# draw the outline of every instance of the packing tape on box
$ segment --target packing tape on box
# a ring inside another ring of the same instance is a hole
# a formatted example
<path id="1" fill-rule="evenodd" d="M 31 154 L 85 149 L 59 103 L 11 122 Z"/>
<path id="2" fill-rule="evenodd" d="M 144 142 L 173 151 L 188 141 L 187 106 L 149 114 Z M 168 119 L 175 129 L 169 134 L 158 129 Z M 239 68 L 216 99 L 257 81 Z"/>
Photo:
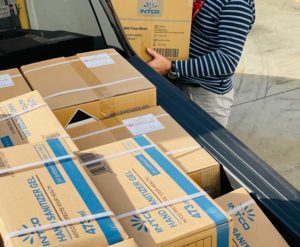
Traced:
<path id="1" fill-rule="evenodd" d="M 156 146 L 154 145 L 146 145 L 148 146 L 140 147 L 136 148 L 127 150 L 122 152 L 116 153 L 112 155 L 99 158 L 93 159 L 87 162 L 82 162 L 81 165 L 84 166 L 88 166 L 100 162 L 112 159 L 123 156 L 128 154 L 133 153 L 144 150 L 154 147 Z M 79 157 L 80 159 L 80 154 Z"/>
<path id="2" fill-rule="evenodd" d="M 228 215 L 232 215 L 239 211 L 244 209 L 249 206 L 256 203 L 255 202 L 252 198 L 251 200 L 248 201 L 239 205 L 240 206 L 237 206 L 228 211 L 227 212 Z"/>
<path id="3" fill-rule="evenodd" d="M 22 75 L 21 74 L 17 74 L 15 75 L 9 75 L 11 79 L 12 78 L 22 77 Z"/>
<path id="4" fill-rule="evenodd" d="M 5 237 L 4 240 L 4 246 L 7 246 L 9 240 L 12 238 L 20 236 L 34 233 L 51 229 L 60 227 L 64 227 L 64 226 L 77 224 L 81 222 L 86 221 L 98 219 L 108 217 L 114 216 L 115 215 L 111 212 L 105 212 L 101 213 L 77 218 L 54 223 L 52 223 L 34 227 L 29 228 L 16 231 L 8 233 Z"/>
<path id="5" fill-rule="evenodd" d="M 69 159 L 77 159 L 76 155 L 71 154 L 69 155 L 65 155 L 60 157 L 49 159 L 40 160 L 35 162 L 28 163 L 13 167 L 0 169 L 0 175 L 7 174 L 11 173 L 12 172 L 18 171 L 30 168 L 38 167 L 47 163 L 53 163 L 64 160 Z M 141 147 L 124 151 L 124 152 L 117 153 L 110 156 L 98 158 L 99 159 L 94 159 L 88 162 L 82 163 L 82 166 L 86 166 L 103 161 L 111 159 L 122 156 L 127 154 L 136 152 L 148 149 L 149 148 L 156 147 L 153 145 L 149 145 L 147 146 Z M 54 140 L 60 138 L 51 138 Z"/>
<path id="6" fill-rule="evenodd" d="M 155 147 L 155 145 L 149 145 L 145 146 L 136 148 L 113 154 L 113 155 L 96 158 L 96 155 L 95 158 L 87 162 L 82 162 L 81 165 L 85 167 L 86 166 L 87 166 L 98 163 L 104 161 L 112 159 L 123 156 L 128 154 L 133 153 L 151 148 Z M 189 146 L 191 147 L 187 147 L 173 150 L 165 153 L 167 155 L 171 155 L 186 151 L 192 151 L 197 150 L 202 148 L 199 146 Z M 85 153 L 82 153 L 82 158 L 84 154 Z M 81 158 L 80 155 L 79 153 L 79 158 Z"/>
<path id="7" fill-rule="evenodd" d="M 36 162 L 32 162 L 30 163 L 24 164 L 14 167 L 7 168 L 1 169 L 0 170 L 0 175 L 8 174 L 12 172 L 23 170 L 25 169 L 37 167 L 48 163 L 54 163 L 58 161 L 61 161 L 67 159 L 73 159 L 78 157 L 74 155 L 66 155 L 57 158 L 41 160 Z"/>
<path id="8" fill-rule="evenodd" d="M 137 214 L 141 214 L 146 212 L 151 211 L 165 207 L 166 207 L 183 202 L 197 198 L 202 196 L 206 196 L 207 194 L 207 193 L 203 191 L 201 192 L 190 195 L 185 196 L 180 198 L 178 198 L 164 202 L 160 203 L 161 204 L 152 205 L 148 207 L 141 209 L 136 210 L 126 213 L 122 214 L 117 216 L 117 219 L 123 219 Z"/>
<path id="9" fill-rule="evenodd" d="M 77 58 L 79 59 L 74 59 L 62 62 L 59 62 L 48 65 L 43 66 L 31 69 L 29 69 L 23 72 L 25 74 L 40 70 L 41 70 L 53 67 L 65 64 L 74 63 L 72 62 L 82 61 L 81 58 Z M 115 53 L 107 54 L 106 52 L 106 55 L 111 56 L 117 55 L 119 53 Z"/>
<path id="10" fill-rule="evenodd" d="M 77 159 L 77 155 L 67 155 L 56 158 L 42 160 L 25 164 L 20 165 L 15 167 L 0 169 L 0 175 L 9 174 L 9 173 L 18 171 L 31 168 L 38 167 L 47 163 L 53 163 L 67 159 Z M 126 155 L 132 153 L 133 153 L 155 147 L 154 145 L 149 145 L 147 146 L 141 147 L 124 151 L 119 153 L 114 154 L 110 156 L 103 157 L 91 160 L 91 161 L 81 163 L 82 166 L 88 166 L 96 163 Z M 192 147 L 188 147 L 171 151 L 170 151 L 168 155 L 177 153 L 189 150 L 194 150 L 200 148 L 196 146 L 190 146 Z M 50 140 L 53 139 L 60 139 L 68 137 L 67 134 L 66 136 L 62 136 L 58 138 L 50 138 Z"/>
<path id="11" fill-rule="evenodd" d="M 107 128 L 97 131 L 92 132 L 79 136 L 72 138 L 73 141 L 75 141 L 89 137 L 95 135 L 111 131 L 117 129 L 121 128 L 126 127 L 126 124 L 121 124 L 116 126 L 108 128 Z M 166 113 L 163 114 L 155 115 L 156 118 L 160 118 L 165 117 L 170 115 Z M 140 117 L 145 116 L 143 115 L 139 116 L 137 117 Z"/>
<path id="12" fill-rule="evenodd" d="M 46 103 L 42 104 L 36 105 L 32 107 L 22 111 L 15 113 L 12 114 L 8 113 L 10 115 L 3 118 L 0 118 L 0 122 L 2 122 L 8 120 L 12 118 L 17 117 L 24 114 L 34 110 L 36 110 L 46 106 L 49 106 Z"/>
<path id="13" fill-rule="evenodd" d="M 64 91 L 57 93 L 49 95 L 44 97 L 45 100 L 48 100 L 55 97 L 62 96 L 68 94 L 70 94 L 85 91 L 99 88 L 104 87 L 106 87 L 122 83 L 135 80 L 142 79 L 145 77 L 139 76 L 137 77 L 133 77 L 125 79 L 115 81 L 106 83 L 105 84 L 101 84 L 99 85 L 86 87 L 73 89 Z"/>
<path id="14" fill-rule="evenodd" d="M 62 221 L 56 223 L 52 223 L 15 231 L 8 233 L 4 238 L 4 246 L 6 247 L 10 239 L 20 236 L 47 230 L 59 227 L 64 227 L 64 226 L 77 224 L 85 221 L 94 220 L 102 218 L 115 216 L 118 219 L 122 219 L 138 214 L 140 214 L 158 209 L 174 205 L 180 203 L 184 202 L 207 195 L 206 192 L 200 192 L 193 194 L 182 197 L 177 198 L 154 205 L 140 209 L 128 212 L 117 216 L 112 212 L 110 211 L 92 215 L 80 217 L 73 219 Z"/>

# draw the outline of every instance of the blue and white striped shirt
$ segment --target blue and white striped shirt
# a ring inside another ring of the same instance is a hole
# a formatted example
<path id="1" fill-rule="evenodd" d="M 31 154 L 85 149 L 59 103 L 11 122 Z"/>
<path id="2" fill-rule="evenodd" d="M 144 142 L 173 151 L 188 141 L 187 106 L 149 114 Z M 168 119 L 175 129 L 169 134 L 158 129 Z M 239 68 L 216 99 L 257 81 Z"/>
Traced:
<path id="1" fill-rule="evenodd" d="M 232 89 L 232 77 L 239 62 L 246 38 L 255 20 L 255 9 L 254 0 L 206 0 L 202 8 L 194 20 L 191 33 L 190 56 L 189 60 L 176 61 L 175 66 L 179 70 L 180 76 L 177 82 L 190 84 L 196 86 L 200 86 L 210 91 L 220 94 L 224 94 L 228 92 Z"/>

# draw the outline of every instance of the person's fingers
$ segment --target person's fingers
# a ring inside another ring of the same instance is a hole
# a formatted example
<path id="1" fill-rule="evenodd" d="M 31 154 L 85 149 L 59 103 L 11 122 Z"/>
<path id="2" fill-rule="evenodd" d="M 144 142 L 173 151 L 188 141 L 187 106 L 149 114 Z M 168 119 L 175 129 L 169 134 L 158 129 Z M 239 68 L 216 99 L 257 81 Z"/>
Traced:
<path id="1" fill-rule="evenodd" d="M 153 62 L 151 60 L 148 64 L 149 66 L 156 70 L 157 68 L 156 69 L 156 64 Z"/>
<path id="2" fill-rule="evenodd" d="M 159 54 L 153 50 L 149 48 L 147 48 L 147 53 L 154 58 L 156 58 Z"/>

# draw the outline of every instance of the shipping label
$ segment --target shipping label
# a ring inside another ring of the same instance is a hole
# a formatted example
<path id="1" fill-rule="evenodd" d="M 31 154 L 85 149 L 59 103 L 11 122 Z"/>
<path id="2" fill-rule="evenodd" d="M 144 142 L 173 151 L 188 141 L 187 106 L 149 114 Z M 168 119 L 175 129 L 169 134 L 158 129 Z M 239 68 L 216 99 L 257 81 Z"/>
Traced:
<path id="1" fill-rule="evenodd" d="M 152 114 L 149 114 L 145 115 L 132 118 L 126 119 L 122 121 L 123 123 L 134 136 L 149 133 L 160 130 L 165 128 L 157 118 Z"/>
<path id="2" fill-rule="evenodd" d="M 3 74 L 5 75 L 0 75 L 0 89 L 3 88 L 13 87 L 15 85 L 12 79 L 9 74 Z"/>
<path id="3" fill-rule="evenodd" d="M 96 54 L 98 55 L 94 55 L 82 57 L 80 58 L 83 63 L 84 63 L 86 67 L 90 69 L 92 68 L 109 65 L 114 64 L 115 64 L 115 61 L 107 54 Z"/>

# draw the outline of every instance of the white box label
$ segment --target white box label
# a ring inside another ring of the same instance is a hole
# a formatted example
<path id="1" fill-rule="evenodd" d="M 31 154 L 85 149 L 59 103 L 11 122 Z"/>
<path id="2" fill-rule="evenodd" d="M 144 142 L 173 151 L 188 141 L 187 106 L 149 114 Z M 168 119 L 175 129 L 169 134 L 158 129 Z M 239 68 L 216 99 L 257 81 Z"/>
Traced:
<path id="1" fill-rule="evenodd" d="M 14 86 L 14 83 L 9 74 L 3 74 L 5 75 L 0 75 L 0 88 L 14 87 L 12 86 Z"/>
<path id="2" fill-rule="evenodd" d="M 133 118 L 122 120 L 123 123 L 134 136 L 148 133 L 163 129 L 165 128 L 153 114 L 147 114 L 149 115 L 145 115 Z"/>
<path id="3" fill-rule="evenodd" d="M 96 54 L 98 55 L 93 55 L 89 56 L 81 57 L 82 62 L 86 65 L 87 68 L 93 68 L 108 65 L 113 64 L 116 62 L 107 54 Z"/>

